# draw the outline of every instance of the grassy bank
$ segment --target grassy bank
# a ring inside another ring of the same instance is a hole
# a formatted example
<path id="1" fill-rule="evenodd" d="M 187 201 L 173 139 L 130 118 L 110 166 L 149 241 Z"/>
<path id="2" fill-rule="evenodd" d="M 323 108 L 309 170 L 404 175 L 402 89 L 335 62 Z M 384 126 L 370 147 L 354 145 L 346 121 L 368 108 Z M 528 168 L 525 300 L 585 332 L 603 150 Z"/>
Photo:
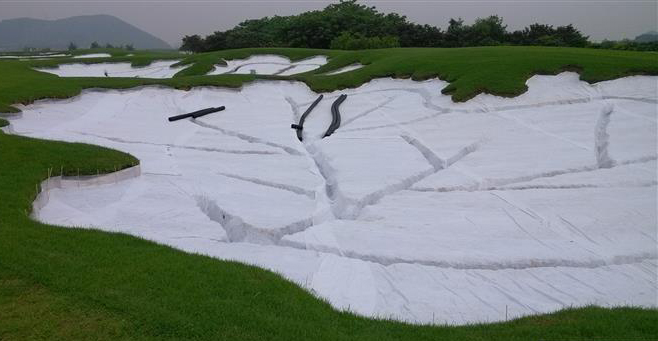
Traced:
<path id="1" fill-rule="evenodd" d="M 10 111 L 9 105 L 16 103 L 27 103 L 37 99 L 71 97 L 88 87 L 125 88 L 141 85 L 159 84 L 180 88 L 187 88 L 200 85 L 237 86 L 255 79 L 292 79 L 304 82 L 316 91 L 326 91 L 357 86 L 379 77 L 410 77 L 417 80 L 438 77 L 451 83 L 442 92 L 452 95 L 454 101 L 465 101 L 483 92 L 504 96 L 516 96 L 526 91 L 525 81 L 534 74 L 555 74 L 565 70 L 578 71 L 584 81 L 597 82 L 629 75 L 644 74 L 658 75 L 658 54 L 638 52 L 546 47 L 478 47 L 445 49 L 431 48 L 408 48 L 354 51 L 270 48 L 231 50 L 205 53 L 187 56 L 172 52 L 136 52 L 130 57 L 123 51 L 110 58 L 79 59 L 63 58 L 48 60 L 18 61 L 0 60 L 0 112 Z M 189 65 L 170 79 L 108 78 L 60 78 L 54 75 L 35 71 L 31 67 L 54 67 L 62 63 L 129 62 L 136 66 L 144 66 L 157 59 L 182 59 L 179 65 Z M 297 60 L 320 54 L 330 57 L 329 63 L 308 73 L 287 77 L 248 75 L 229 75 L 203 76 L 224 59 L 244 58 L 254 54 L 278 54 Z M 324 73 L 358 62 L 367 66 L 352 72 L 328 76 Z"/>
<path id="2" fill-rule="evenodd" d="M 654 310 L 627 308 L 610 309 L 594 308 L 572 309 L 552 314 L 526 318 L 504 323 L 458 327 L 413 326 L 391 321 L 377 321 L 334 310 L 305 291 L 275 274 L 255 267 L 188 254 L 130 236 L 91 230 L 58 228 L 38 223 L 27 216 L 36 193 L 35 185 L 46 177 L 50 168 L 55 175 L 62 171 L 69 175 L 108 172 L 135 164 L 137 160 L 123 153 L 89 145 L 38 140 L 0 133 L 0 199 L 0 331 L 0 340 L 51 339 L 150 339 L 321 340 L 558 340 L 649 339 L 658 334 L 658 313 Z"/>
<path id="3" fill-rule="evenodd" d="M 249 55 L 267 53 L 289 56 L 293 61 L 319 54 L 330 56 L 329 63 L 320 68 L 304 74 L 290 77 L 307 83 L 314 91 L 328 91 L 349 87 L 356 87 L 374 78 L 383 77 L 411 78 L 418 80 L 438 77 L 451 83 L 443 92 L 451 95 L 454 101 L 465 101 L 482 92 L 503 96 L 516 96 L 526 91 L 525 80 L 536 74 L 555 74 L 567 70 L 579 72 L 582 80 L 592 83 L 637 74 L 658 75 L 658 55 L 636 52 L 583 49 L 578 48 L 534 47 L 502 47 L 447 48 L 405 48 L 351 51 L 291 49 L 251 49 L 220 51 L 193 55 L 181 62 L 194 64 L 189 70 L 183 70 L 177 75 L 204 74 L 210 70 L 208 66 L 212 64 L 211 60 L 243 58 Z M 322 74 L 357 62 L 367 66 L 352 72 L 328 76 Z"/>
<path id="4" fill-rule="evenodd" d="M 574 309 L 501 323 L 454 327 L 432 326 L 414 326 L 393 321 L 365 319 L 346 312 L 338 312 L 295 285 L 270 272 L 254 267 L 185 253 L 130 236 L 91 230 L 60 228 L 39 223 L 29 219 L 31 204 L 36 195 L 36 185 L 51 173 L 69 175 L 106 173 L 136 164 L 137 160 L 126 154 L 96 146 L 39 140 L 0 133 L 0 340 L 58 339 L 139 340 L 176 340 L 185 339 L 218 340 L 564 340 L 652 340 L 658 335 L 658 311 L 633 308 L 606 309 L 594 307 Z M 73 96 L 88 87 L 126 88 L 146 84 L 161 84 L 183 88 L 204 84 L 235 86 L 256 79 L 253 75 L 206 76 L 182 76 L 169 80 L 157 80 L 126 78 L 63 78 L 30 70 L 31 62 L 0 61 L 0 112 L 17 102 L 29 102 L 40 98 Z M 325 71 L 352 63 L 361 52 L 334 52 L 330 63 L 315 73 L 297 76 L 300 80 L 340 86 L 339 80 L 350 82 L 357 74 L 344 74 L 338 78 L 319 75 Z M 187 61 L 192 66 L 204 63 L 201 59 L 227 57 L 218 53 L 191 56 Z M 286 50 L 292 58 L 303 58 L 317 51 Z M 365 64 L 382 52 L 366 51 L 359 61 Z M 631 72 L 618 65 L 601 69 L 606 71 Z M 224 52 L 242 56 L 255 51 L 241 50 Z M 407 71 L 401 66 L 400 75 Z"/>

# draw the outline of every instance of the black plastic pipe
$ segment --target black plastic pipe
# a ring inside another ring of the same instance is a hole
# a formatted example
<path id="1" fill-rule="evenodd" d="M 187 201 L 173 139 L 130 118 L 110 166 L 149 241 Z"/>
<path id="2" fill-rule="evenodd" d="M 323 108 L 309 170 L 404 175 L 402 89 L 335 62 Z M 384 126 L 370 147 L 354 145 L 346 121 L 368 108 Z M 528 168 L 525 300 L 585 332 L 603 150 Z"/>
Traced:
<path id="1" fill-rule="evenodd" d="M 225 109 L 224 105 L 219 107 L 214 107 L 203 109 L 188 113 L 174 116 L 168 118 L 168 121 L 172 122 L 175 121 L 183 119 L 192 117 L 193 118 L 197 118 L 208 114 L 211 113 L 224 110 Z"/>
<path id="2" fill-rule="evenodd" d="M 192 115 L 192 117 L 196 119 L 197 118 L 213 113 L 225 110 L 225 106 L 219 106 L 221 107 L 210 108 L 203 110 L 199 111 Z"/>
<path id="3" fill-rule="evenodd" d="M 342 94 L 334 102 L 331 107 L 332 117 L 332 121 L 329 127 L 324 136 L 327 137 L 333 134 L 340 126 L 341 118 L 339 110 L 339 107 L 345 100 L 348 95 Z"/>
<path id="4" fill-rule="evenodd" d="M 296 130 L 296 134 L 300 142 L 303 138 L 302 135 L 303 125 L 305 121 L 306 118 L 318 103 L 322 100 L 323 96 L 324 95 L 320 95 L 306 110 L 302 115 L 298 124 L 293 124 L 292 123 L 291 128 Z"/>

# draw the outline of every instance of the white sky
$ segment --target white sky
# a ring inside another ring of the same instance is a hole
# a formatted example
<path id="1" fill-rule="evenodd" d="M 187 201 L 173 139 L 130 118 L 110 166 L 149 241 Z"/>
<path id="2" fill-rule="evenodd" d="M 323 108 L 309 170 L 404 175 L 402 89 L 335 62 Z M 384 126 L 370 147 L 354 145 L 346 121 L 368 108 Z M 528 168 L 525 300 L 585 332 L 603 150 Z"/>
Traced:
<path id="1" fill-rule="evenodd" d="M 0 20 L 19 17 L 28 17 L 42 19 L 57 19 L 79 15 L 104 14 L 113 15 L 163 39 L 175 47 L 180 44 L 180 38 L 188 33 L 205 35 L 217 30 L 225 30 L 246 19 L 267 16 L 296 14 L 304 11 L 323 8 L 332 1 L 297 1 L 293 0 L 227 1 L 197 0 L 160 1 L 152 0 L 104 0 L 100 1 L 66 0 L 0 0 Z M 658 30 L 658 1 L 635 1 L 631 0 L 619 1 L 585 0 L 576 1 L 550 0 L 537 1 L 463 0 L 439 1 L 435 0 L 385 1 L 360 1 L 365 4 L 375 6 L 382 12 L 396 12 L 407 16 L 411 21 L 445 28 L 450 18 L 462 17 L 468 24 L 478 17 L 497 14 L 503 17 L 510 30 L 518 29 L 536 22 L 556 25 L 564 25 L 572 23 L 593 40 L 631 38 L 650 30 Z"/>

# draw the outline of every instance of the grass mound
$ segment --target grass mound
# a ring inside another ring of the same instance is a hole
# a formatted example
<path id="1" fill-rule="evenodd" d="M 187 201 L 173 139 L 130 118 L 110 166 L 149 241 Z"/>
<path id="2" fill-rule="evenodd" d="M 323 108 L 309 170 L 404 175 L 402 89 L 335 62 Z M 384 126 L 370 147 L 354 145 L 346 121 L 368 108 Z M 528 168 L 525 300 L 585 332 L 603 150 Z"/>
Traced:
<path id="1" fill-rule="evenodd" d="M 29 217 L 32 202 L 37 194 L 36 186 L 50 174 L 77 175 L 105 173 L 135 165 L 138 161 L 130 155 L 96 146 L 39 140 L 0 133 L 0 340 L 47 339 L 137 339 L 178 340 L 182 339 L 289 340 L 527 340 L 547 339 L 572 340 L 653 339 L 658 333 L 658 311 L 654 309 L 587 307 L 500 323 L 456 327 L 440 326 L 414 326 L 394 321 L 369 319 L 338 311 L 276 274 L 254 267 L 186 253 L 130 236 L 83 229 L 64 229 L 38 223 Z M 578 67 L 583 78 L 594 81 L 636 73 L 656 74 L 658 67 L 655 56 L 613 51 L 565 49 L 526 51 L 533 48 L 476 48 L 452 50 L 423 49 L 377 50 L 348 52 L 281 49 L 238 50 L 195 55 L 185 61 L 194 69 L 169 80 L 121 78 L 62 78 L 32 70 L 30 66 L 38 62 L 0 61 L 0 111 L 16 110 L 10 105 L 48 97 L 70 97 L 89 87 L 124 88 L 147 84 L 160 84 L 182 88 L 203 85 L 239 86 L 262 76 L 246 75 L 200 76 L 204 65 L 210 65 L 220 58 L 242 58 L 254 53 L 275 53 L 298 59 L 320 53 L 332 57 L 328 64 L 313 72 L 293 77 L 319 89 L 327 90 L 360 84 L 373 77 L 389 76 L 423 78 L 438 76 L 453 82 L 449 90 L 458 98 L 466 98 L 481 90 L 507 94 L 523 90 L 525 79 L 537 72 L 557 72 L 566 67 Z M 320 74 L 358 61 L 368 66 L 353 72 L 328 77 Z"/>
<path id="2" fill-rule="evenodd" d="M 246 49 L 211 52 L 193 55 L 184 60 L 181 64 L 193 64 L 190 68 L 180 71 L 176 76 L 202 75 L 210 71 L 213 61 L 224 59 L 242 59 L 254 54 L 273 54 L 287 56 L 293 61 L 317 55 L 325 55 L 331 58 L 326 65 L 304 74 L 289 77 L 305 82 L 315 91 L 328 91 L 361 85 L 375 78 L 384 77 L 409 78 L 420 80 L 438 77 L 451 83 L 443 92 L 451 95 L 454 101 L 465 101 L 483 92 L 503 96 L 516 96 L 526 91 L 525 80 L 536 74 L 555 74 L 567 70 L 580 72 L 582 80 L 592 83 L 630 75 L 643 74 L 658 75 L 658 54 L 636 52 L 552 47 L 519 47 L 503 46 L 498 47 L 448 48 L 402 48 L 350 51 L 275 48 Z M 326 73 L 355 63 L 365 64 L 363 68 L 347 73 L 328 76 Z"/>
<path id="3" fill-rule="evenodd" d="M 28 103 L 40 98 L 62 98 L 77 95 L 84 88 L 96 87 L 117 89 L 156 84 L 185 89 L 195 86 L 217 86 L 236 87 L 256 79 L 290 79 L 304 82 L 316 91 L 327 91 L 358 86 L 378 77 L 411 78 L 417 80 L 438 77 L 451 83 L 442 92 L 452 95 L 454 101 L 465 101 L 483 92 L 504 96 L 516 96 L 526 91 L 525 81 L 535 74 L 556 74 L 565 70 L 578 71 L 584 81 L 595 82 L 639 74 L 658 75 L 658 54 L 626 51 L 549 47 L 503 47 L 449 48 L 404 48 L 352 51 L 279 48 L 266 48 L 231 50 L 204 53 L 187 56 L 176 53 L 136 51 L 131 57 L 123 51 L 90 50 L 85 52 L 108 52 L 116 55 L 110 58 L 79 59 L 65 58 L 26 61 L 0 60 L 0 112 L 16 111 L 9 106 L 16 103 Z M 51 74 L 35 71 L 31 67 L 54 67 L 63 63 L 131 62 L 133 66 L 145 66 L 158 59 L 182 59 L 177 65 L 190 65 L 169 79 L 125 78 L 61 78 Z M 225 75 L 203 76 L 217 64 L 222 64 L 224 59 L 246 58 L 255 54 L 273 54 L 286 56 L 294 61 L 317 55 L 325 55 L 330 58 L 327 64 L 315 70 L 302 74 L 291 76 L 243 75 Z M 330 75 L 326 73 L 354 63 L 362 63 L 364 67 L 351 72 Z"/>

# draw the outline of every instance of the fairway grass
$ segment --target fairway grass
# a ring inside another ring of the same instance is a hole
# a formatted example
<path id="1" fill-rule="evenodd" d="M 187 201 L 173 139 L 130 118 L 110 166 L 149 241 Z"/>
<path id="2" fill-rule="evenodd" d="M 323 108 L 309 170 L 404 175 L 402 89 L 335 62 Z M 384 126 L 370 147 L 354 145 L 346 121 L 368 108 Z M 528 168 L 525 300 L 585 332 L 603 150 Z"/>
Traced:
<path id="1" fill-rule="evenodd" d="M 582 80 L 592 83 L 632 75 L 658 75 L 658 54 L 652 53 L 574 48 L 538 47 L 508 47 L 443 48 L 405 48 L 351 51 L 280 48 L 268 48 L 229 50 L 197 54 L 188 56 L 176 53 L 154 52 L 135 52 L 133 56 L 104 49 L 82 51 L 113 53 L 117 57 L 84 59 L 60 58 L 26 61 L 0 60 L 0 112 L 16 111 L 11 105 L 17 103 L 29 103 L 40 98 L 63 98 L 78 95 L 82 89 L 94 87 L 117 89 L 158 84 L 182 89 L 210 85 L 236 87 L 256 79 L 285 79 L 305 82 L 315 92 L 333 91 L 337 89 L 357 87 L 375 78 L 385 77 L 408 78 L 419 80 L 437 77 L 451 83 L 443 91 L 457 101 L 465 101 L 483 92 L 502 96 L 515 96 L 527 91 L 526 80 L 535 74 L 555 74 L 567 70 L 579 72 Z M 51 74 L 35 71 L 31 67 L 55 67 L 59 64 L 70 63 L 131 62 L 133 66 L 144 66 L 156 59 L 182 59 L 177 65 L 189 65 L 170 79 L 122 78 L 60 78 Z M 328 63 L 310 72 L 291 76 L 245 75 L 230 74 L 226 75 L 203 76 L 217 64 L 222 64 L 224 59 L 244 58 L 255 54 L 272 54 L 285 56 L 295 61 L 317 55 L 325 55 L 330 58 Z M 355 71 L 331 75 L 326 73 L 358 62 L 366 66 Z"/>
<path id="2" fill-rule="evenodd" d="M 506 47 L 443 48 L 404 48 L 350 51 L 277 48 L 244 49 L 212 52 L 193 55 L 183 60 L 180 64 L 192 64 L 190 68 L 180 71 L 176 76 L 202 75 L 212 70 L 213 63 L 223 59 L 239 59 L 255 54 L 267 54 L 284 55 L 294 61 L 317 55 L 325 55 L 331 58 L 327 64 L 310 72 L 289 77 L 304 82 L 316 92 L 332 91 L 337 89 L 357 87 L 375 78 L 390 77 L 423 80 L 436 77 L 451 83 L 442 93 L 451 94 L 454 101 L 465 101 L 481 93 L 486 93 L 508 97 L 520 95 L 528 89 L 524 82 L 534 74 L 556 74 L 566 70 L 579 72 L 582 80 L 592 83 L 636 74 L 658 75 L 658 54 L 574 48 L 538 47 Z M 366 66 L 352 72 L 330 75 L 326 73 L 358 62 Z"/>
<path id="3" fill-rule="evenodd" d="M 652 340 L 658 336 L 658 311 L 654 309 L 586 307 L 499 323 L 462 326 L 418 326 L 384 319 L 376 320 L 337 311 L 305 290 L 269 271 L 247 265 L 186 253 L 134 237 L 86 229 L 59 228 L 39 223 L 29 218 L 32 202 L 37 194 L 37 185 L 49 175 L 90 175 L 110 172 L 136 165 L 139 161 L 127 154 L 97 146 L 40 140 L 0 133 L 0 340 L 46 339 L 51 340 L 123 339 L 166 340 L 193 339 L 216 340 L 614 340 Z M 419 79 L 436 76 L 453 80 L 453 97 L 464 99 L 482 90 L 507 94 L 523 92 L 525 79 L 533 73 L 554 73 L 566 68 L 578 69 L 585 80 L 595 81 L 636 73 L 657 74 L 656 54 L 626 53 L 598 50 L 564 49 L 564 57 L 550 56 L 550 48 L 541 48 L 536 54 L 547 54 L 532 69 L 532 60 L 517 66 L 513 57 L 497 59 L 483 48 L 467 49 L 399 49 L 411 51 L 418 57 L 396 55 L 385 50 L 345 52 L 284 49 L 237 50 L 195 55 L 184 61 L 195 68 L 184 76 L 161 80 L 125 78 L 63 78 L 31 70 L 29 66 L 51 61 L 0 61 L 0 111 L 9 111 L 14 103 L 28 103 L 41 98 L 64 98 L 77 95 L 82 89 L 91 87 L 122 88 L 154 84 L 185 88 L 200 85 L 218 85 L 236 87 L 258 78 L 281 78 L 250 75 L 225 75 L 208 77 L 197 75 L 221 58 L 240 57 L 255 53 L 282 54 L 296 60 L 320 53 L 332 57 L 327 65 L 309 73 L 291 77 L 305 82 L 315 89 L 327 90 L 361 84 L 370 78 L 384 76 L 409 76 Z M 331 76 L 320 74 L 358 61 L 367 66 L 353 72 Z M 447 54 L 438 62 L 430 64 L 412 58 L 426 59 L 430 53 Z M 507 72 L 515 74 L 507 78 L 488 79 Z M 482 70 L 494 64 L 499 65 L 498 71 Z M 569 64 L 587 56 L 591 60 Z M 516 60 L 523 59 L 521 49 Z M 501 51 L 507 48 L 490 48 Z"/>

